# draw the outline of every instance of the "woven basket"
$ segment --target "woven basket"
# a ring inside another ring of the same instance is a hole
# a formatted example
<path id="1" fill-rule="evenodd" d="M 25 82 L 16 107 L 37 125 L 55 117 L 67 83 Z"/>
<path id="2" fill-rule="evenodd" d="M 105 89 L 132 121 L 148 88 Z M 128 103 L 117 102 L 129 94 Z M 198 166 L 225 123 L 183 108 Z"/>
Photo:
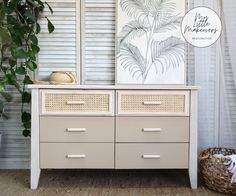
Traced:
<path id="1" fill-rule="evenodd" d="M 216 154 L 229 155 L 236 154 L 236 149 L 220 148 L 209 148 L 201 153 L 199 157 L 200 161 L 200 169 L 203 180 L 205 184 L 208 188 L 221 193 L 230 194 L 236 194 L 236 183 L 231 184 L 231 179 L 232 175 L 224 164 L 226 160 L 226 158 L 219 158 L 212 156 Z"/>

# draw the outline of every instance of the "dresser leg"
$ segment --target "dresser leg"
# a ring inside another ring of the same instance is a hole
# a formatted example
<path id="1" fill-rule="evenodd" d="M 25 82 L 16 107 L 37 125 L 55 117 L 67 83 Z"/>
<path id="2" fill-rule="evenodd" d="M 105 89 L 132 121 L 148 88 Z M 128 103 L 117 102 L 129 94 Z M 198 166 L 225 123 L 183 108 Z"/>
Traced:
<path id="1" fill-rule="evenodd" d="M 197 132 L 198 128 L 197 129 L 198 119 L 197 113 L 198 107 L 197 100 L 197 91 L 191 91 L 191 104 L 190 113 L 191 111 L 190 118 L 190 134 L 189 153 L 189 175 L 191 187 L 193 189 L 197 189 L 198 173 L 198 158 L 197 160 L 198 154 L 198 136 Z"/>
<path id="2" fill-rule="evenodd" d="M 192 189 L 197 189 L 198 185 L 197 181 L 198 177 L 197 176 L 197 172 L 193 171 L 192 172 L 189 168 L 189 174 L 190 184 Z"/>
<path id="3" fill-rule="evenodd" d="M 38 187 L 39 179 L 40 177 L 41 169 L 38 169 L 34 168 L 36 169 L 31 169 L 31 179 L 30 188 L 33 189 L 37 189 Z"/>
<path id="4" fill-rule="evenodd" d="M 32 97 L 31 114 L 32 118 L 31 119 L 31 180 L 30 185 L 31 189 L 37 189 L 40 175 L 40 171 L 39 156 L 39 90 L 37 89 L 33 89 L 32 92 Z"/>

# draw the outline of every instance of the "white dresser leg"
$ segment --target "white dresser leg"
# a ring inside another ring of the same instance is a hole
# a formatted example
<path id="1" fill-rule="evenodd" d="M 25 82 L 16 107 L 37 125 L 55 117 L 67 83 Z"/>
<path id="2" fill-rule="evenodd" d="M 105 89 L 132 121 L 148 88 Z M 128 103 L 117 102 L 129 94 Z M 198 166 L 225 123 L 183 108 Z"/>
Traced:
<path id="1" fill-rule="evenodd" d="M 197 149 L 198 147 L 198 137 L 197 130 L 198 130 L 197 126 L 198 122 L 198 118 L 197 113 L 198 115 L 197 109 L 198 111 L 198 106 L 197 91 L 192 90 L 191 93 L 191 104 L 190 113 L 191 111 L 190 118 L 190 135 L 189 154 L 189 175 L 191 187 L 193 189 L 197 189 L 198 183 L 198 157 Z"/>
<path id="2" fill-rule="evenodd" d="M 31 168 L 31 177 L 30 188 L 33 189 L 37 189 L 38 187 L 38 186 L 40 175 L 41 170 L 38 168 L 33 168 L 35 169 Z"/>
<path id="3" fill-rule="evenodd" d="M 32 116 L 31 123 L 31 166 L 31 180 L 30 185 L 31 189 L 37 189 L 40 176 L 40 172 L 39 159 L 39 90 L 37 89 L 32 89 L 32 96 L 31 115 Z"/>

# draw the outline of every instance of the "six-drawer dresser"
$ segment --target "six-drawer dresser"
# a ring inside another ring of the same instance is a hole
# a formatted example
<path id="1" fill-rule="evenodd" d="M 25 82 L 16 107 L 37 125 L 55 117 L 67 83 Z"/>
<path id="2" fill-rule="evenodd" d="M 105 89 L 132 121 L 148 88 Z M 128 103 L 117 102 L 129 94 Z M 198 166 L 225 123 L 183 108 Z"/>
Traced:
<path id="1" fill-rule="evenodd" d="M 94 86 L 72 85 L 30 85 L 28 86 L 32 91 L 32 119 L 31 142 L 31 188 L 36 189 L 38 185 L 41 169 L 79 169 L 83 168 L 106 169 L 188 169 L 192 189 L 197 187 L 197 95 L 198 87 L 170 86 L 166 87 L 156 86 Z"/>

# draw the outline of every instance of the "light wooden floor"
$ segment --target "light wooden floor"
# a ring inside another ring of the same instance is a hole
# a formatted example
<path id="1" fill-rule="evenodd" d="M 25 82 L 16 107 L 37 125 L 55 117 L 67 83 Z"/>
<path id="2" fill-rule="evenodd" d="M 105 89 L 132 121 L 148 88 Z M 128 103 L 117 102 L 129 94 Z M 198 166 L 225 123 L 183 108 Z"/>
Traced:
<path id="1" fill-rule="evenodd" d="M 174 196 L 217 196 L 223 195 L 209 190 L 201 185 L 198 189 L 194 191 L 189 188 L 189 182 L 187 172 L 184 170 L 121 170 L 117 171 L 111 170 L 42 170 L 39 188 L 36 190 L 29 190 L 29 170 L 0 170 L 0 196 L 36 196 L 34 195 L 47 196 L 63 195 L 70 196 L 117 196 Z"/>

